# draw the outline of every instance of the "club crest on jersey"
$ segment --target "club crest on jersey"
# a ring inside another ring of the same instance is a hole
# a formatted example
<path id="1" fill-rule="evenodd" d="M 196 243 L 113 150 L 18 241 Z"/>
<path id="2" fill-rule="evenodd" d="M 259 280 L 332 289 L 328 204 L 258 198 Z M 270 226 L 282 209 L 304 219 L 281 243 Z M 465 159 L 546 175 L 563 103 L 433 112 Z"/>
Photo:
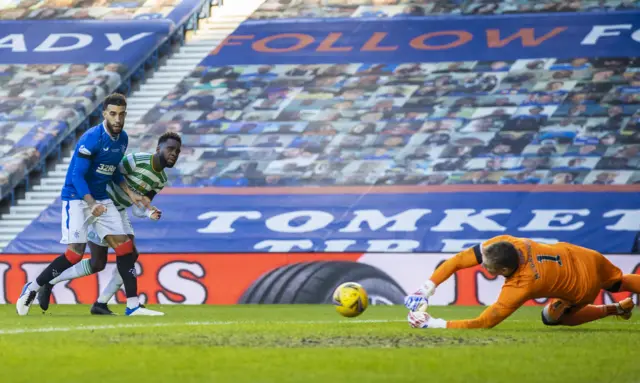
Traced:
<path id="1" fill-rule="evenodd" d="M 113 174 L 116 169 L 116 166 L 114 165 L 100 164 L 96 170 L 96 172 L 102 174 L 110 176 Z"/>

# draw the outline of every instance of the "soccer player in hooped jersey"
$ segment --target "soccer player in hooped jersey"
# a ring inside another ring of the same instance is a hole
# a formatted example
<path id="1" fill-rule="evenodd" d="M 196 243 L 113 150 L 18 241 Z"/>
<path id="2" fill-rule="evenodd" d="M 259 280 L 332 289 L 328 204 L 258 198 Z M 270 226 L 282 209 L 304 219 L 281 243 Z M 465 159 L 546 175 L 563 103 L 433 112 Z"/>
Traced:
<path id="1" fill-rule="evenodd" d="M 173 167 L 178 159 L 181 149 L 181 138 L 177 133 L 167 132 L 159 137 L 155 154 L 145 153 L 133 153 L 124 157 L 119 165 L 119 170 L 123 175 L 129 188 L 142 196 L 150 204 L 156 194 L 160 192 L 167 183 L 167 177 L 163 169 Z M 88 235 L 91 258 L 98 267 L 92 268 L 88 260 L 84 260 L 78 265 L 63 272 L 44 286 L 38 294 L 39 305 L 44 311 L 48 310 L 52 286 L 60 282 L 85 276 L 103 270 L 107 262 L 108 250 L 108 243 L 100 237 L 97 231 L 90 229 Z M 135 216 L 156 220 L 160 219 L 162 212 L 154 207 L 138 208 L 133 202 L 126 191 L 114 182 L 107 184 L 107 192 L 120 216 L 124 230 L 133 243 L 134 231 L 127 213 L 126 209 L 131 207 Z M 91 308 L 91 313 L 95 315 L 113 315 L 107 304 L 124 283 L 117 267 L 113 272 L 111 279 L 98 299 Z M 138 257 L 138 253 L 134 243 L 134 262 Z M 153 311 L 157 316 L 163 313 Z"/>
<path id="2" fill-rule="evenodd" d="M 113 181 L 118 184 L 135 204 L 150 207 L 142 196 L 132 191 L 118 169 L 119 164 L 128 146 L 128 135 L 123 131 L 126 114 L 126 98 L 120 94 L 111 94 L 103 102 L 103 123 L 90 129 L 82 135 L 77 144 L 73 155 L 61 194 L 62 206 L 62 217 L 61 221 L 62 237 L 60 242 L 67 245 L 66 252 L 57 258 L 34 280 L 26 283 L 16 304 L 16 310 L 19 315 L 27 315 L 32 304 L 39 290 L 59 272 L 79 263 L 85 251 L 89 229 L 94 231 L 114 249 L 117 257 L 117 267 L 124 282 L 127 298 L 126 315 L 150 315 L 150 310 L 140 307 L 137 294 L 137 284 L 133 243 L 124 230 L 121 217 L 107 193 L 107 184 Z M 90 268 L 93 264 L 89 263 L 84 266 Z"/>
<path id="3" fill-rule="evenodd" d="M 634 305 L 632 298 L 627 298 L 616 304 L 598 305 L 592 304 L 601 291 L 640 293 L 640 275 L 625 274 L 599 252 L 568 243 L 543 244 L 527 239 L 504 235 L 493 238 L 460 253 L 441 264 L 418 292 L 405 298 L 405 306 L 411 310 L 408 315 L 409 324 L 415 328 L 491 328 L 499 324 L 530 299 L 551 298 L 542 311 L 542 322 L 546 325 L 576 326 L 610 316 L 617 316 L 626 320 L 630 319 Z M 505 282 L 497 301 L 491 305 L 477 318 L 468 320 L 445 320 L 431 317 L 424 309 L 428 298 L 434 294 L 436 288 L 458 270 L 473 267 L 481 264 L 492 276 L 505 276 Z"/>

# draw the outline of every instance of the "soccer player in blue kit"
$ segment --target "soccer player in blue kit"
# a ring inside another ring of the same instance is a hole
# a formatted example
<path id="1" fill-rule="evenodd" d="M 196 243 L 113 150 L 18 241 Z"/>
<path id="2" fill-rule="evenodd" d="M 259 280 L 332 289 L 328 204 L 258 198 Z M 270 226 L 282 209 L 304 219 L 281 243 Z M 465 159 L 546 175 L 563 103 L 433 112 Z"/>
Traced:
<path id="1" fill-rule="evenodd" d="M 66 252 L 57 258 L 33 281 L 28 282 L 23 288 L 16 305 L 16 312 L 22 316 L 27 314 L 39 290 L 62 270 L 66 269 L 80 262 L 85 251 L 89 228 L 115 250 L 117 268 L 123 280 L 127 301 L 126 315 L 164 315 L 141 306 L 138 299 L 137 284 L 133 243 L 125 232 L 120 214 L 107 193 L 107 184 L 112 180 L 124 190 L 135 205 L 150 207 L 143 197 L 130 189 L 117 167 L 125 154 L 128 144 L 128 135 L 123 131 L 127 105 L 125 96 L 115 93 L 108 96 L 103 103 L 103 122 L 84 133 L 77 144 L 69 168 L 61 194 L 62 204 L 62 217 L 61 221 L 62 237 L 60 242 L 67 245 Z M 87 267 L 92 267 L 90 262 Z"/>

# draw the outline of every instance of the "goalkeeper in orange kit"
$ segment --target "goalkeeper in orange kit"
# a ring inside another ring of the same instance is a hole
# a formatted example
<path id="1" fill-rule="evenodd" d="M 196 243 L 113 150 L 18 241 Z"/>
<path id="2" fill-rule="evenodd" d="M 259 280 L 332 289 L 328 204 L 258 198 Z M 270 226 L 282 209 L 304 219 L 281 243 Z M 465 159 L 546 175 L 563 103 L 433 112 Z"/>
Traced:
<path id="1" fill-rule="evenodd" d="M 537 243 L 531 240 L 504 235 L 496 237 L 459 253 L 439 266 L 427 282 L 416 293 L 405 298 L 405 306 L 411 310 L 408 315 L 409 324 L 415 328 L 491 328 L 499 324 L 529 300 L 539 298 L 552 298 L 542 311 L 542 322 L 546 325 L 556 325 L 575 326 L 613 315 L 626 319 L 631 317 L 634 304 L 630 297 L 616 304 L 600 305 L 592 304 L 601 291 L 640 293 L 640 275 L 625 274 L 602 255 L 596 251 L 567 243 L 559 243 L 551 245 Z M 424 309 L 429 297 L 434 294 L 436 288 L 458 270 L 473 267 L 480 264 L 493 276 L 505 276 L 505 282 L 497 301 L 486 309 L 476 319 L 447 321 L 431 317 Z"/>

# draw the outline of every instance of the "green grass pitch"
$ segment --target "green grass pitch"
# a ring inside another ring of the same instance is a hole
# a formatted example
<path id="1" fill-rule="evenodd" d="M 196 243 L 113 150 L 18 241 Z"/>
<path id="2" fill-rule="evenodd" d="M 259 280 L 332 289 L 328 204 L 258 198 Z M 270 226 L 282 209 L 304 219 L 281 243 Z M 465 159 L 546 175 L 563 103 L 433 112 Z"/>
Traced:
<path id="1" fill-rule="evenodd" d="M 406 309 L 399 306 L 373 306 L 357 319 L 341 318 L 331 306 L 270 306 L 153 306 L 167 313 L 165 317 L 98 317 L 89 315 L 89 306 L 53 305 L 45 316 L 35 305 L 28 317 L 18 317 L 12 304 L 0 307 L 0 374 L 5 382 L 202 382 L 462 382 L 546 382 L 580 383 L 591 382 L 640 382 L 640 311 L 629 321 L 610 318 L 579 327 L 545 327 L 540 320 L 540 308 L 525 307 L 493 330 L 411 330 L 406 321 Z M 432 314 L 446 319 L 469 318 L 477 315 L 483 307 L 431 307 Z M 112 306 L 116 312 L 123 313 L 123 306 Z"/>

